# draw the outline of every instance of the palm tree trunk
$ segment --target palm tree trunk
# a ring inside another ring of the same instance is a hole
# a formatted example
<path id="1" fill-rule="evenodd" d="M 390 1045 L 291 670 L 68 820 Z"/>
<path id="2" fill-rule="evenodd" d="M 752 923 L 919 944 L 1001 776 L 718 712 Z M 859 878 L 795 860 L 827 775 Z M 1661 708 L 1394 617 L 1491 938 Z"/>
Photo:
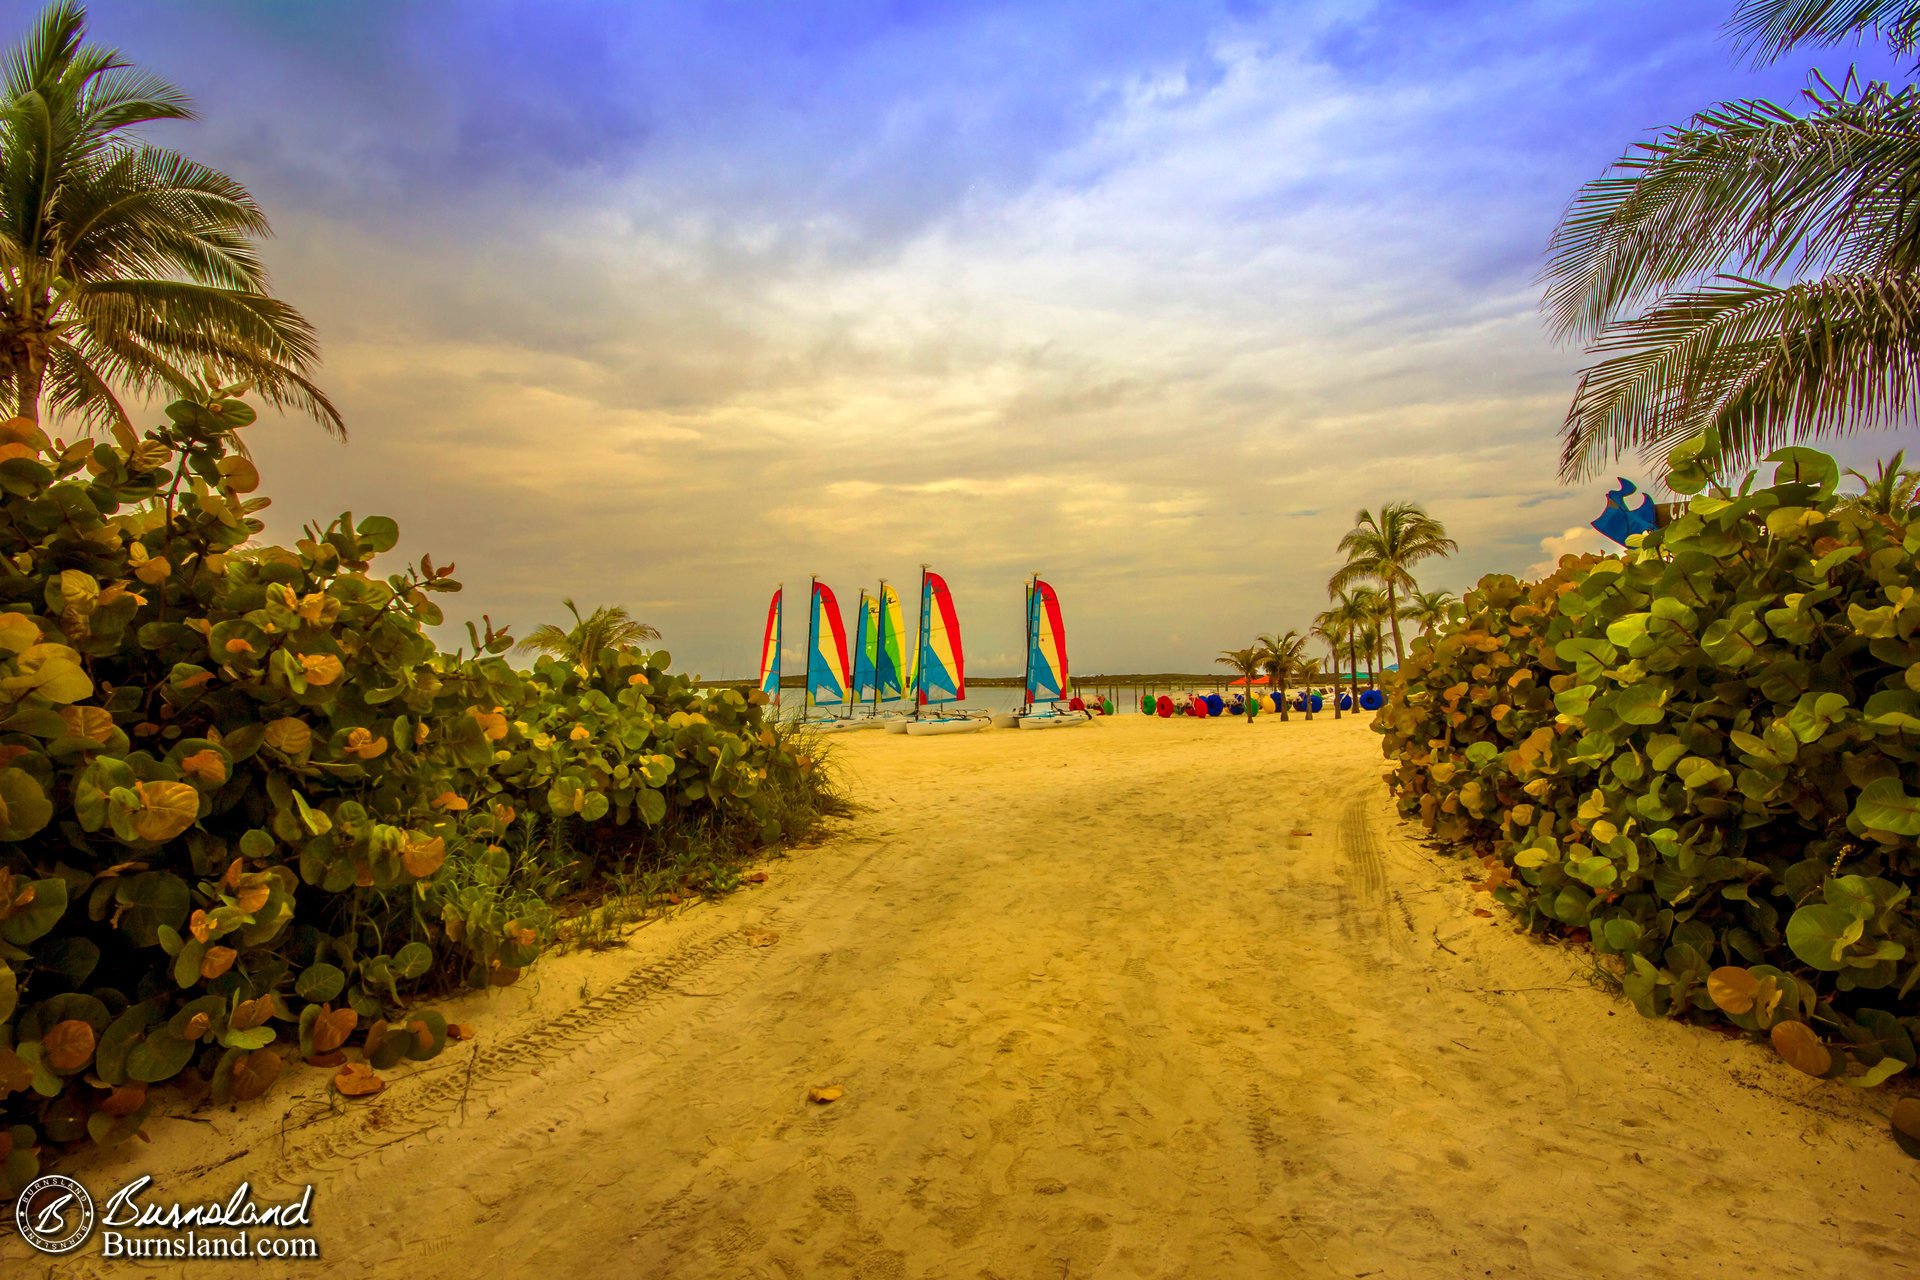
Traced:
<path id="1" fill-rule="evenodd" d="M 17 365 L 20 370 L 16 411 L 18 416 L 26 418 L 38 425 L 40 418 L 40 404 L 46 369 L 44 352 L 38 350 L 31 344 L 27 344 L 25 359 Z"/>
<path id="2" fill-rule="evenodd" d="M 1288 709 L 1287 684 L 1282 677 L 1278 684 L 1280 694 L 1279 699 L 1280 717 L 1284 723 L 1290 719 Z"/>
<path id="3" fill-rule="evenodd" d="M 1356 710 L 1358 710 L 1359 693 L 1358 684 L 1358 669 L 1359 653 L 1357 628 L 1349 628 L 1348 658 L 1351 664 L 1350 677 L 1351 696 Z"/>
<path id="4" fill-rule="evenodd" d="M 1404 665 L 1404 653 L 1397 602 L 1393 583 L 1389 581 L 1386 585 L 1387 606 L 1393 638 L 1397 664 Z"/>

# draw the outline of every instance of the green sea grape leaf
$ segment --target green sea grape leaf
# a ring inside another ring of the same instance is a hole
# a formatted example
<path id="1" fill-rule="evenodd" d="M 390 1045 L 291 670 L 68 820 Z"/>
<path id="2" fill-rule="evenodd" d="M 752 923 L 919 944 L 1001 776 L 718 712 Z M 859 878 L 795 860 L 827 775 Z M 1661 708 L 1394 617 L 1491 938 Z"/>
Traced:
<path id="1" fill-rule="evenodd" d="M 177 930 L 191 908 L 191 893 L 185 881 L 168 872 L 148 871 L 118 879 L 113 897 L 118 906 L 118 928 L 139 946 L 158 946 L 160 940 L 158 930 L 163 924 Z"/>
<path id="2" fill-rule="evenodd" d="M 1860 792 L 1851 812 L 1868 829 L 1909 837 L 1920 836 L 1920 798 L 1907 794 L 1897 777 L 1882 777 L 1869 782 Z"/>
<path id="3" fill-rule="evenodd" d="M 1665 704 L 1670 692 L 1668 688 L 1650 681 L 1644 681 L 1615 693 L 1610 700 L 1611 709 L 1624 723 L 1643 727 L 1658 723 L 1665 718 Z"/>
<path id="4" fill-rule="evenodd" d="M 1862 937 L 1864 922 L 1847 909 L 1827 904 L 1810 904 L 1798 908 L 1789 920 L 1786 929 L 1786 940 L 1793 953 L 1804 963 L 1823 972 L 1836 972 L 1845 967 L 1844 951 Z"/>
<path id="5" fill-rule="evenodd" d="M 26 905 L 12 909 L 0 922 L 0 940 L 18 947 L 23 947 L 46 935 L 55 925 L 65 911 L 68 903 L 68 887 L 66 881 L 56 876 L 27 882 L 23 887 L 18 880 L 14 882 L 16 896 L 25 888 L 32 889 L 31 899 Z"/>
<path id="6" fill-rule="evenodd" d="M 1810 743 L 1820 738 L 1834 726 L 1838 718 L 1849 706 L 1845 695 L 1829 692 L 1807 692 L 1800 696 L 1786 718 L 1788 726 L 1800 743 Z"/>
<path id="7" fill-rule="evenodd" d="M 1812 491 L 1805 498 L 1810 502 L 1831 497 L 1837 489 L 1840 477 L 1839 465 L 1832 456 L 1818 450 L 1801 446 L 1790 446 L 1773 451 L 1762 461 L 1777 463 L 1773 478 L 1773 488 L 1797 492 L 1803 485 Z"/>
<path id="8" fill-rule="evenodd" d="M 1554 695 L 1555 708 L 1559 714 L 1576 720 L 1586 713 L 1595 690 L 1594 685 L 1576 685 Z"/>
<path id="9" fill-rule="evenodd" d="M 1886 1056 L 1858 1076 L 1841 1076 L 1842 1083 L 1859 1088 L 1868 1088 L 1877 1087 L 1905 1069 L 1909 1065 L 1894 1056 Z"/>

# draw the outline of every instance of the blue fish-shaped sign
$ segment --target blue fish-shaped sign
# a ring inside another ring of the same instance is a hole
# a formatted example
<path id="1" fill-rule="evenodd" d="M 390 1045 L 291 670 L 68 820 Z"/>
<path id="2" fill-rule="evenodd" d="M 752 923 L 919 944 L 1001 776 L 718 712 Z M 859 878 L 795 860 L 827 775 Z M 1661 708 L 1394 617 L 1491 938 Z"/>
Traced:
<path id="1" fill-rule="evenodd" d="M 1608 494 L 1605 508 L 1600 517 L 1591 522 L 1591 526 L 1610 540 L 1625 547 L 1630 536 L 1647 532 L 1656 528 L 1658 523 L 1655 505 L 1650 497 L 1641 493 L 1638 506 L 1628 507 L 1627 500 L 1638 492 L 1636 486 L 1624 477 L 1617 477 L 1619 487 Z"/>

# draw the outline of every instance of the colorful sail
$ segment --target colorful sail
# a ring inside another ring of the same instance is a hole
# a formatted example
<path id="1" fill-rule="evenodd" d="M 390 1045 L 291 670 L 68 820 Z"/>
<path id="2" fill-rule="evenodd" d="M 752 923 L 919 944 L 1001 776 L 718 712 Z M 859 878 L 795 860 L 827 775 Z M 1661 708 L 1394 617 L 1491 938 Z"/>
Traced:
<path id="1" fill-rule="evenodd" d="M 1028 606 L 1029 610 L 1028 629 L 1030 652 L 1027 670 L 1027 692 L 1029 701 L 1053 700 L 1064 696 L 1068 681 L 1064 623 L 1056 593 L 1050 584 L 1036 578 L 1029 587 Z"/>
<path id="2" fill-rule="evenodd" d="M 833 592 L 824 583 L 813 583 L 813 612 L 810 632 L 811 640 L 806 681 L 806 693 L 814 702 L 822 704 L 844 702 L 849 691 L 848 649 L 842 616 Z"/>
<path id="3" fill-rule="evenodd" d="M 904 628 L 902 603 L 896 589 L 883 582 L 878 607 L 878 630 L 876 640 L 876 676 L 880 701 L 896 701 L 905 697 L 913 687 L 913 672 L 911 666 L 911 642 Z"/>
<path id="4" fill-rule="evenodd" d="M 760 688 L 771 698 L 778 699 L 781 678 L 782 606 L 783 589 L 776 589 L 771 599 L 763 639 L 763 646 L 760 670 Z"/>
<path id="5" fill-rule="evenodd" d="M 929 572 L 924 575 L 917 677 L 918 700 L 921 706 L 961 700 L 965 697 L 964 657 L 957 615 L 948 586 L 939 575 Z"/>
<path id="6" fill-rule="evenodd" d="M 855 701 L 865 701 L 874 697 L 877 684 L 877 657 L 879 602 L 863 590 L 860 595 L 852 678 L 852 696 Z"/>

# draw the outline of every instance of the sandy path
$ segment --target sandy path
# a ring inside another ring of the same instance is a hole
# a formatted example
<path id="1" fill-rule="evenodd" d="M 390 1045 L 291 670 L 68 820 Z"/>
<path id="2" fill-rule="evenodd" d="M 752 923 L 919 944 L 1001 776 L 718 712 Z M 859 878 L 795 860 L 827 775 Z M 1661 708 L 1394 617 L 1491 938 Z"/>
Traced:
<path id="1" fill-rule="evenodd" d="M 1920 1169 L 1885 1136 L 1885 1100 L 1805 1080 L 1758 1047 L 1645 1020 L 1583 980 L 1579 958 L 1472 916 L 1461 864 L 1434 860 L 1393 818 L 1378 782 L 1378 741 L 1360 722 L 1153 723 L 1129 717 L 1084 730 L 912 740 L 880 734 L 843 739 L 842 758 L 866 811 L 832 841 L 770 866 L 770 884 L 639 932 L 627 950 L 556 960 L 476 1012 L 482 1036 L 365 1104 L 331 1115 L 318 1100 L 158 1126 L 156 1146 L 81 1175 L 97 1186 L 130 1169 L 155 1172 L 171 1196 L 310 1181 L 329 1274 L 417 1276 L 1521 1276 L 1905 1275 L 1920 1240 Z M 809 1105 L 808 1085 L 843 1086 L 840 1102 Z M 777 930 L 774 946 L 747 946 L 747 926 Z"/>

